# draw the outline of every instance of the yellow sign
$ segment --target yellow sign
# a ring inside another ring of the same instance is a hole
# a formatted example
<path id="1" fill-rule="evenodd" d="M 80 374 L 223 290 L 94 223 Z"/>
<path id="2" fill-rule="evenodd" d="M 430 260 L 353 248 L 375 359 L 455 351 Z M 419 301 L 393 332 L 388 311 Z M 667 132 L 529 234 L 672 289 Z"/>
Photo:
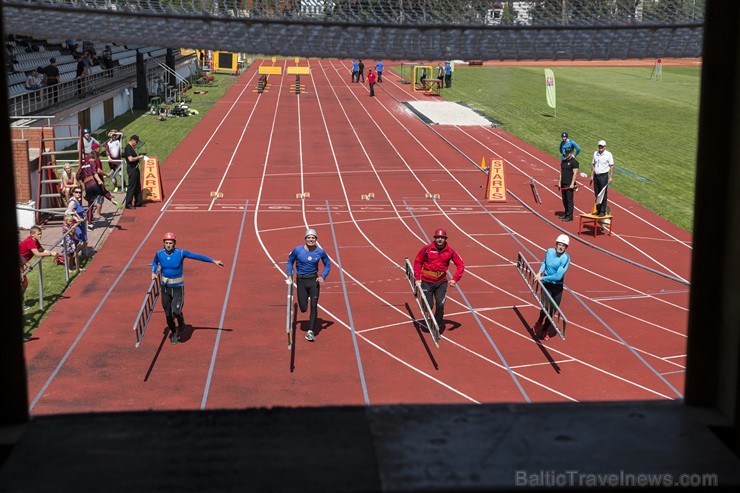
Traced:
<path id="1" fill-rule="evenodd" d="M 287 69 L 287 74 L 291 74 L 308 75 L 310 74 L 310 67 L 306 66 L 288 66 Z"/>
<path id="2" fill-rule="evenodd" d="M 259 66 L 258 71 L 259 74 L 277 75 L 281 75 L 282 73 L 282 66 Z"/>
<path id="3" fill-rule="evenodd" d="M 486 193 L 486 199 L 490 202 L 506 202 L 506 192 L 504 172 L 503 164 L 503 160 L 497 159 L 493 159 L 490 161 Z"/>
<path id="4" fill-rule="evenodd" d="M 161 202 L 163 199 L 163 190 L 161 180 L 158 158 L 154 156 L 150 156 L 146 159 L 142 160 L 143 164 L 141 167 L 141 178 L 142 194 L 145 200 L 152 202 Z"/>

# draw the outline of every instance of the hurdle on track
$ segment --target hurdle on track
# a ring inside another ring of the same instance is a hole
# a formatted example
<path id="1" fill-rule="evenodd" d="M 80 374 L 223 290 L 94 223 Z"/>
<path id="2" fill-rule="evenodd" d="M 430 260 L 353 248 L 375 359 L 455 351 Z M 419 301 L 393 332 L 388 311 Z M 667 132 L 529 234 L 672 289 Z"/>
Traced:
<path id="1" fill-rule="evenodd" d="M 143 338 L 153 311 L 160 294 L 160 287 L 161 281 L 159 275 L 157 278 L 152 280 L 150 284 L 141 307 L 136 317 L 133 329 L 135 332 L 137 341 L 135 345 L 138 348 Z"/>
<path id="2" fill-rule="evenodd" d="M 291 349 L 293 342 L 292 320 L 293 298 L 293 286 L 292 282 L 287 284 L 286 323 L 286 331 L 288 339 L 288 348 Z"/>
<path id="3" fill-rule="evenodd" d="M 413 268 L 407 256 L 405 262 L 406 276 L 418 305 L 426 326 L 436 347 L 439 348 L 438 342 L 440 341 L 441 337 L 440 331 L 427 300 L 421 287 L 416 285 Z"/>
<path id="4" fill-rule="evenodd" d="M 545 288 L 540 280 L 535 279 L 536 274 L 532 269 L 530 265 L 519 251 L 517 261 L 517 270 L 525 281 L 530 291 L 536 298 L 540 306 L 562 340 L 565 340 L 565 332 L 567 323 L 567 319 Z"/>

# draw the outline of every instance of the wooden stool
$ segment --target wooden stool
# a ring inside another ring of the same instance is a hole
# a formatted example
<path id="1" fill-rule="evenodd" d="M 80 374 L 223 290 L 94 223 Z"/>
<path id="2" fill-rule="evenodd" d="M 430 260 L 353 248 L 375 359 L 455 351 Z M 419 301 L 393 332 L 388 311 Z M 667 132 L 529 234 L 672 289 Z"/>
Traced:
<path id="1" fill-rule="evenodd" d="M 599 216 L 595 214 L 581 214 L 580 216 L 578 234 L 580 235 L 584 226 L 590 226 L 593 230 L 593 236 L 596 237 L 599 229 L 601 229 L 609 235 L 612 235 L 613 220 L 613 216 L 609 214 L 603 216 Z"/>

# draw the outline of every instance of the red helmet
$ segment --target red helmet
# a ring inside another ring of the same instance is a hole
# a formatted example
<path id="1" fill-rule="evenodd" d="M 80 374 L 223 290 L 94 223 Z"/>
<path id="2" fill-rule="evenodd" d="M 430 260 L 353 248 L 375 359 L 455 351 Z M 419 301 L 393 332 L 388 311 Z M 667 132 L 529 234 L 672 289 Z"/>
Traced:
<path id="1" fill-rule="evenodd" d="M 447 234 L 445 229 L 441 228 L 439 228 L 435 230 L 434 237 L 442 237 L 447 238 Z"/>
<path id="2" fill-rule="evenodd" d="M 163 241 L 165 240 L 169 240 L 176 241 L 176 237 L 174 233 L 170 232 L 166 232 L 163 237 Z"/>

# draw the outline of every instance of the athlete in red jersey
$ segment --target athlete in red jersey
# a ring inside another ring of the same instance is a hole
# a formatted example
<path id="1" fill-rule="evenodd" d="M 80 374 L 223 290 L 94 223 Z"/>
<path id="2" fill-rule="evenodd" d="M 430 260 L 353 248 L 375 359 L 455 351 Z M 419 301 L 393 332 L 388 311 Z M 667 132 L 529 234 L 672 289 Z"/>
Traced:
<path id="1" fill-rule="evenodd" d="M 444 229 L 440 228 L 435 231 L 434 242 L 424 246 L 417 255 L 414 262 L 414 273 L 416 284 L 421 287 L 430 306 L 434 303 L 435 319 L 441 331 L 445 330 L 443 320 L 446 295 L 448 285 L 455 286 L 464 273 L 464 263 L 461 256 L 447 244 L 447 235 Z M 451 261 L 457 267 L 453 278 L 448 282 L 446 272 Z"/>

